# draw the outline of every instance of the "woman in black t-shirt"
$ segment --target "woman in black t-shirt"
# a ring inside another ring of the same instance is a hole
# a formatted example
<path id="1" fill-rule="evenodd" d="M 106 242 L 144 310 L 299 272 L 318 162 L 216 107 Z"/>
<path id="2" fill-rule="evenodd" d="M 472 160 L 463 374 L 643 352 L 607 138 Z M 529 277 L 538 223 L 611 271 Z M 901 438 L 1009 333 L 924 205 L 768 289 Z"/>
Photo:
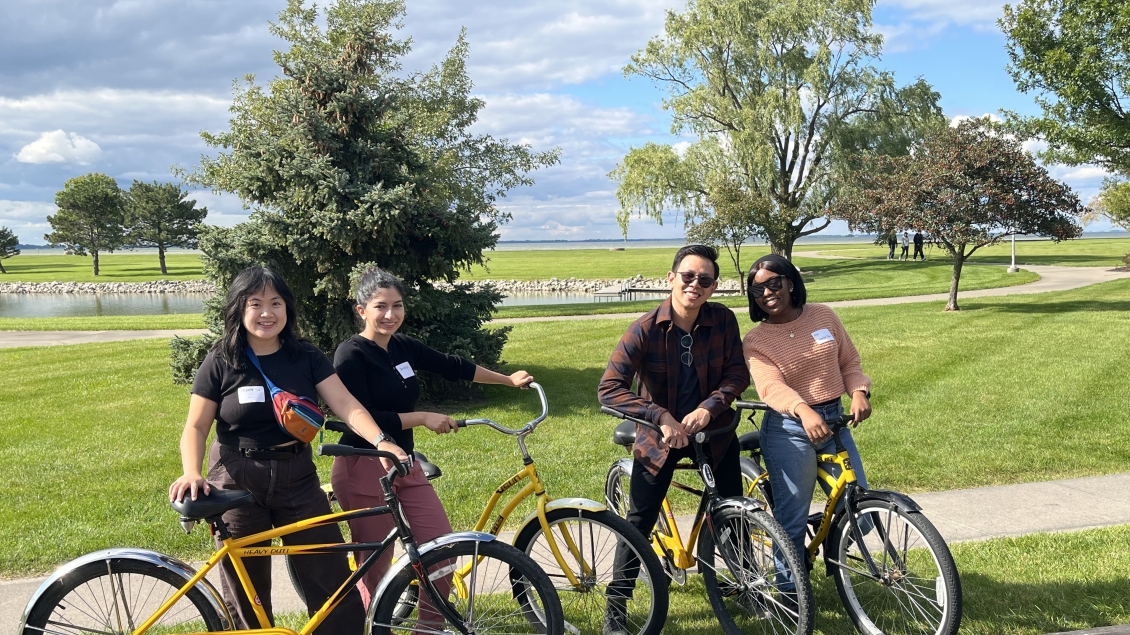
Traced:
<path id="1" fill-rule="evenodd" d="M 404 287 L 400 280 L 389 272 L 373 267 L 361 273 L 356 296 L 358 313 L 364 322 L 364 330 L 338 346 L 334 360 L 336 369 L 346 387 L 372 415 L 380 427 L 382 437 L 395 443 L 406 452 L 413 451 L 413 427 L 424 426 L 438 434 L 457 431 L 455 422 L 445 414 L 415 411 L 420 392 L 417 371 L 433 372 L 451 381 L 462 380 L 519 387 L 526 387 L 534 378 L 524 370 L 508 376 L 485 369 L 464 358 L 439 352 L 416 339 L 396 332 L 404 321 Z M 449 520 L 433 488 L 417 463 L 407 478 L 399 478 L 393 485 L 417 540 L 422 543 L 452 531 Z M 339 457 L 334 460 L 331 479 L 334 491 L 343 509 L 360 509 L 385 503 L 377 482 L 392 467 L 381 460 L 366 457 Z M 393 523 L 386 515 L 348 521 L 355 541 L 380 541 L 390 532 Z M 389 566 L 389 553 L 366 573 L 360 585 L 366 607 L 375 587 Z M 369 443 L 356 434 L 346 433 L 340 443 L 369 448 Z M 357 553 L 359 559 L 367 558 L 368 552 Z"/>
<path id="2" fill-rule="evenodd" d="M 321 489 L 309 446 L 296 440 L 279 427 L 263 374 L 250 363 L 247 348 L 255 354 L 268 378 L 282 390 L 310 398 L 321 397 L 360 437 L 377 441 L 380 430 L 363 406 L 345 388 L 324 353 L 298 336 L 294 295 L 279 274 L 261 267 L 249 267 L 236 276 L 229 289 L 223 310 L 224 330 L 221 339 L 205 358 L 194 380 L 186 426 L 180 441 L 183 475 L 169 486 L 170 500 L 207 495 L 211 489 L 246 489 L 254 494 L 255 504 L 225 512 L 222 518 L 235 538 L 330 513 L 327 498 Z M 332 553 L 294 558 L 294 569 L 312 615 L 351 573 L 344 554 Z M 242 628 L 259 628 L 258 619 L 228 558 L 221 563 L 225 601 Z M 323 634 L 363 632 L 364 613 L 359 595 L 351 592 L 315 632 Z M 250 558 L 244 564 L 259 595 L 256 599 L 273 625 L 270 558 Z M 293 533 L 283 538 L 286 545 L 343 542 L 336 524 Z M 208 454 L 208 480 L 201 475 L 205 441 L 215 421 L 217 437 Z M 379 448 L 406 457 L 395 443 L 380 443 Z"/>

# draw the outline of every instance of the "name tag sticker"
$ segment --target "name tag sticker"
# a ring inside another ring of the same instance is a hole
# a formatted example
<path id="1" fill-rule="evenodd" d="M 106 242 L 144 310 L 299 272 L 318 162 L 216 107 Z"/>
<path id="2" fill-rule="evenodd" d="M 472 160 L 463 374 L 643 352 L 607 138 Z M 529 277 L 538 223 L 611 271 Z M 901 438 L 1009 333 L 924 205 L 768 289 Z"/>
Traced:
<path id="1" fill-rule="evenodd" d="M 409 363 L 410 362 L 404 362 L 395 366 L 396 370 L 400 373 L 402 377 L 406 379 L 411 377 L 415 375 L 414 371 Z"/>
<path id="2" fill-rule="evenodd" d="M 237 389 L 238 400 L 240 404 L 255 403 L 260 403 L 265 402 L 265 391 L 263 386 L 244 386 Z"/>
<path id="3" fill-rule="evenodd" d="M 812 333 L 812 337 L 814 338 L 816 344 L 821 344 L 834 341 L 834 337 L 828 328 L 822 328 Z"/>

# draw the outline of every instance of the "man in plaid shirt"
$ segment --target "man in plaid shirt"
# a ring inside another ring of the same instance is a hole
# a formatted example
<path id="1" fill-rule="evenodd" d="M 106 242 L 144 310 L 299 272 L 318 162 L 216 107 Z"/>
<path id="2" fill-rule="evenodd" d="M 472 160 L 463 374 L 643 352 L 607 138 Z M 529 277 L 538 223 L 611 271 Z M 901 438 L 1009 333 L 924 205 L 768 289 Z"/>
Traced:
<path id="1" fill-rule="evenodd" d="M 695 457 L 688 438 L 704 428 L 721 428 L 730 424 L 734 413 L 729 407 L 750 384 L 750 377 L 743 355 L 741 336 L 735 314 L 725 305 L 707 302 L 716 288 L 719 269 L 715 248 L 691 244 L 680 249 L 667 276 L 672 296 L 633 323 L 623 336 L 612 355 L 597 392 L 601 403 L 628 415 L 650 421 L 664 430 L 662 436 L 649 428 L 637 426 L 630 489 L 629 522 L 645 536 L 650 536 L 672 479 L 675 466 L 682 458 Z M 639 565 L 624 544 L 618 547 L 615 566 L 617 579 L 610 588 L 604 630 L 606 635 L 629 633 L 624 624 L 625 598 L 616 597 L 618 592 L 630 598 Z M 717 489 L 722 496 L 741 496 L 739 447 L 734 434 L 712 439 L 709 448 Z M 638 394 L 632 391 L 633 379 L 639 377 Z"/>

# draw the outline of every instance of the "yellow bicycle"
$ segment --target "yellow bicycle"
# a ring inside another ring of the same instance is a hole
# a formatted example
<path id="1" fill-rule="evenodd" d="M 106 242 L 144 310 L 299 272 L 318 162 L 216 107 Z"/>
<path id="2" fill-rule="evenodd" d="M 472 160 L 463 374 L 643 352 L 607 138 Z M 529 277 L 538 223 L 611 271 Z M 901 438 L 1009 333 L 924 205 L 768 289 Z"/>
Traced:
<path id="1" fill-rule="evenodd" d="M 689 568 L 696 567 L 702 575 L 708 598 L 726 635 L 757 633 L 809 635 L 813 628 L 813 604 L 808 577 L 804 572 L 802 559 L 780 525 L 759 502 L 741 497 L 725 498 L 718 493 L 705 446 L 712 437 L 732 434 L 741 420 L 735 415 L 732 425 L 720 429 L 700 431 L 691 438 L 697 456 L 694 463 L 680 463 L 675 470 L 696 470 L 704 483 L 701 490 L 673 480 L 670 486 L 701 498 L 691 531 L 684 545 L 669 500 L 664 499 L 661 513 L 651 536 L 653 550 L 659 555 L 668 574 L 678 583 L 685 584 Z M 613 463 L 606 476 L 606 497 L 611 507 L 623 516 L 627 516 L 633 459 L 620 459 Z M 601 412 L 624 420 L 614 431 L 613 442 L 630 450 L 635 441 L 637 425 L 660 431 L 654 424 L 603 406 Z M 697 558 L 691 554 L 697 542 Z"/>
<path id="2" fill-rule="evenodd" d="M 849 415 L 830 423 L 837 454 L 818 454 L 817 480 L 828 495 L 824 510 L 809 516 L 807 554 L 809 563 L 814 563 L 822 548 L 826 574 L 834 578 L 842 603 L 858 630 L 867 635 L 921 634 L 926 635 L 955 635 L 958 631 L 962 614 L 962 592 L 958 571 L 945 540 L 910 497 L 897 492 L 864 488 L 858 482 L 850 459 L 839 434 L 853 419 Z M 767 472 L 762 468 L 760 434 L 758 430 L 740 436 L 741 450 L 750 454 L 740 458 L 745 496 L 760 499 L 771 508 L 774 494 Z M 751 410 L 749 420 L 756 426 L 752 411 L 768 409 L 761 402 L 736 402 L 739 417 L 743 410 Z"/>
<path id="3" fill-rule="evenodd" d="M 526 555 L 482 532 L 452 533 L 418 546 L 391 486 L 396 477 L 408 474 L 409 463 L 403 463 L 380 480 L 388 505 L 316 517 L 237 539 L 232 537 L 221 514 L 255 502 L 250 492 L 240 490 L 218 490 L 173 504 L 187 533 L 202 519 L 222 545 L 199 570 L 163 553 L 140 549 L 110 549 L 88 554 L 62 566 L 39 587 L 25 610 L 18 632 L 22 635 L 180 635 L 232 630 L 233 620 L 219 594 L 204 577 L 225 558 L 230 558 L 247 597 L 259 598 L 242 561 L 248 557 L 292 556 L 361 550 L 374 551 L 297 632 L 272 626 L 261 604 L 252 605 L 260 628 L 229 632 L 247 635 L 308 635 L 320 625 L 377 559 L 399 539 L 406 554 L 394 563 L 378 587 L 367 616 L 366 633 L 459 633 L 463 635 L 494 633 L 538 633 L 564 635 L 564 624 L 556 591 L 546 574 Z M 380 514 L 391 514 L 396 526 L 382 542 L 287 545 L 284 537 L 309 528 Z M 391 453 L 324 444 L 319 453 L 334 456 L 363 455 L 398 460 Z M 417 595 L 422 587 L 429 603 L 414 602 L 405 611 L 405 598 Z M 254 546 L 281 537 L 282 546 Z"/>

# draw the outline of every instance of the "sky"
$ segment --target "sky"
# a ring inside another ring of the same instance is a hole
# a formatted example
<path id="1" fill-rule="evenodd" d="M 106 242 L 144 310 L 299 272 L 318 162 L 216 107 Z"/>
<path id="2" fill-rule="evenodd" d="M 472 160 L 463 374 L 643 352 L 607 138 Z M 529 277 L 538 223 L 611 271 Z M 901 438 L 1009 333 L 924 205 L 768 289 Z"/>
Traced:
<path id="1" fill-rule="evenodd" d="M 250 73 L 265 81 L 278 72 L 270 53 L 282 45 L 267 29 L 286 0 L 4 0 L 0 7 L 0 226 L 12 229 L 24 244 L 43 244 L 55 194 L 67 179 L 89 172 L 109 173 L 124 188 L 135 180 L 176 182 L 172 167 L 191 167 L 210 151 L 199 134 L 227 130 L 232 82 Z M 468 68 L 475 92 L 486 104 L 473 130 L 540 149 L 561 148 L 560 164 L 535 172 L 536 185 L 513 190 L 499 203 L 514 219 L 500 228 L 501 240 L 571 240 L 620 238 L 613 183 L 606 177 L 630 148 L 651 141 L 674 144 L 669 115 L 661 109 L 662 91 L 641 78 L 625 79 L 621 71 L 631 55 L 662 31 L 665 10 L 683 7 L 681 0 L 408 0 L 401 35 L 412 37 L 413 51 L 403 60 L 405 70 L 424 70 L 439 61 L 465 27 L 470 48 Z M 878 0 L 873 23 L 886 40 L 878 68 L 893 71 L 899 85 L 923 77 L 940 92 L 947 117 L 979 116 L 1005 109 L 1037 115 L 1031 96 L 1018 93 L 1006 70 L 1005 40 L 996 25 L 1003 4 L 990 0 Z M 199 190 L 192 196 L 209 210 L 207 223 L 230 226 L 248 218 L 238 198 Z M 1096 167 L 1048 166 L 1052 174 L 1074 187 L 1086 203 L 1096 192 L 1105 173 Z M 628 238 L 680 238 L 684 228 L 673 217 L 664 224 L 634 218 Z M 847 234 L 846 224 L 837 221 L 825 233 Z M 1101 232 L 1110 225 L 1096 224 L 1087 229 Z"/>

